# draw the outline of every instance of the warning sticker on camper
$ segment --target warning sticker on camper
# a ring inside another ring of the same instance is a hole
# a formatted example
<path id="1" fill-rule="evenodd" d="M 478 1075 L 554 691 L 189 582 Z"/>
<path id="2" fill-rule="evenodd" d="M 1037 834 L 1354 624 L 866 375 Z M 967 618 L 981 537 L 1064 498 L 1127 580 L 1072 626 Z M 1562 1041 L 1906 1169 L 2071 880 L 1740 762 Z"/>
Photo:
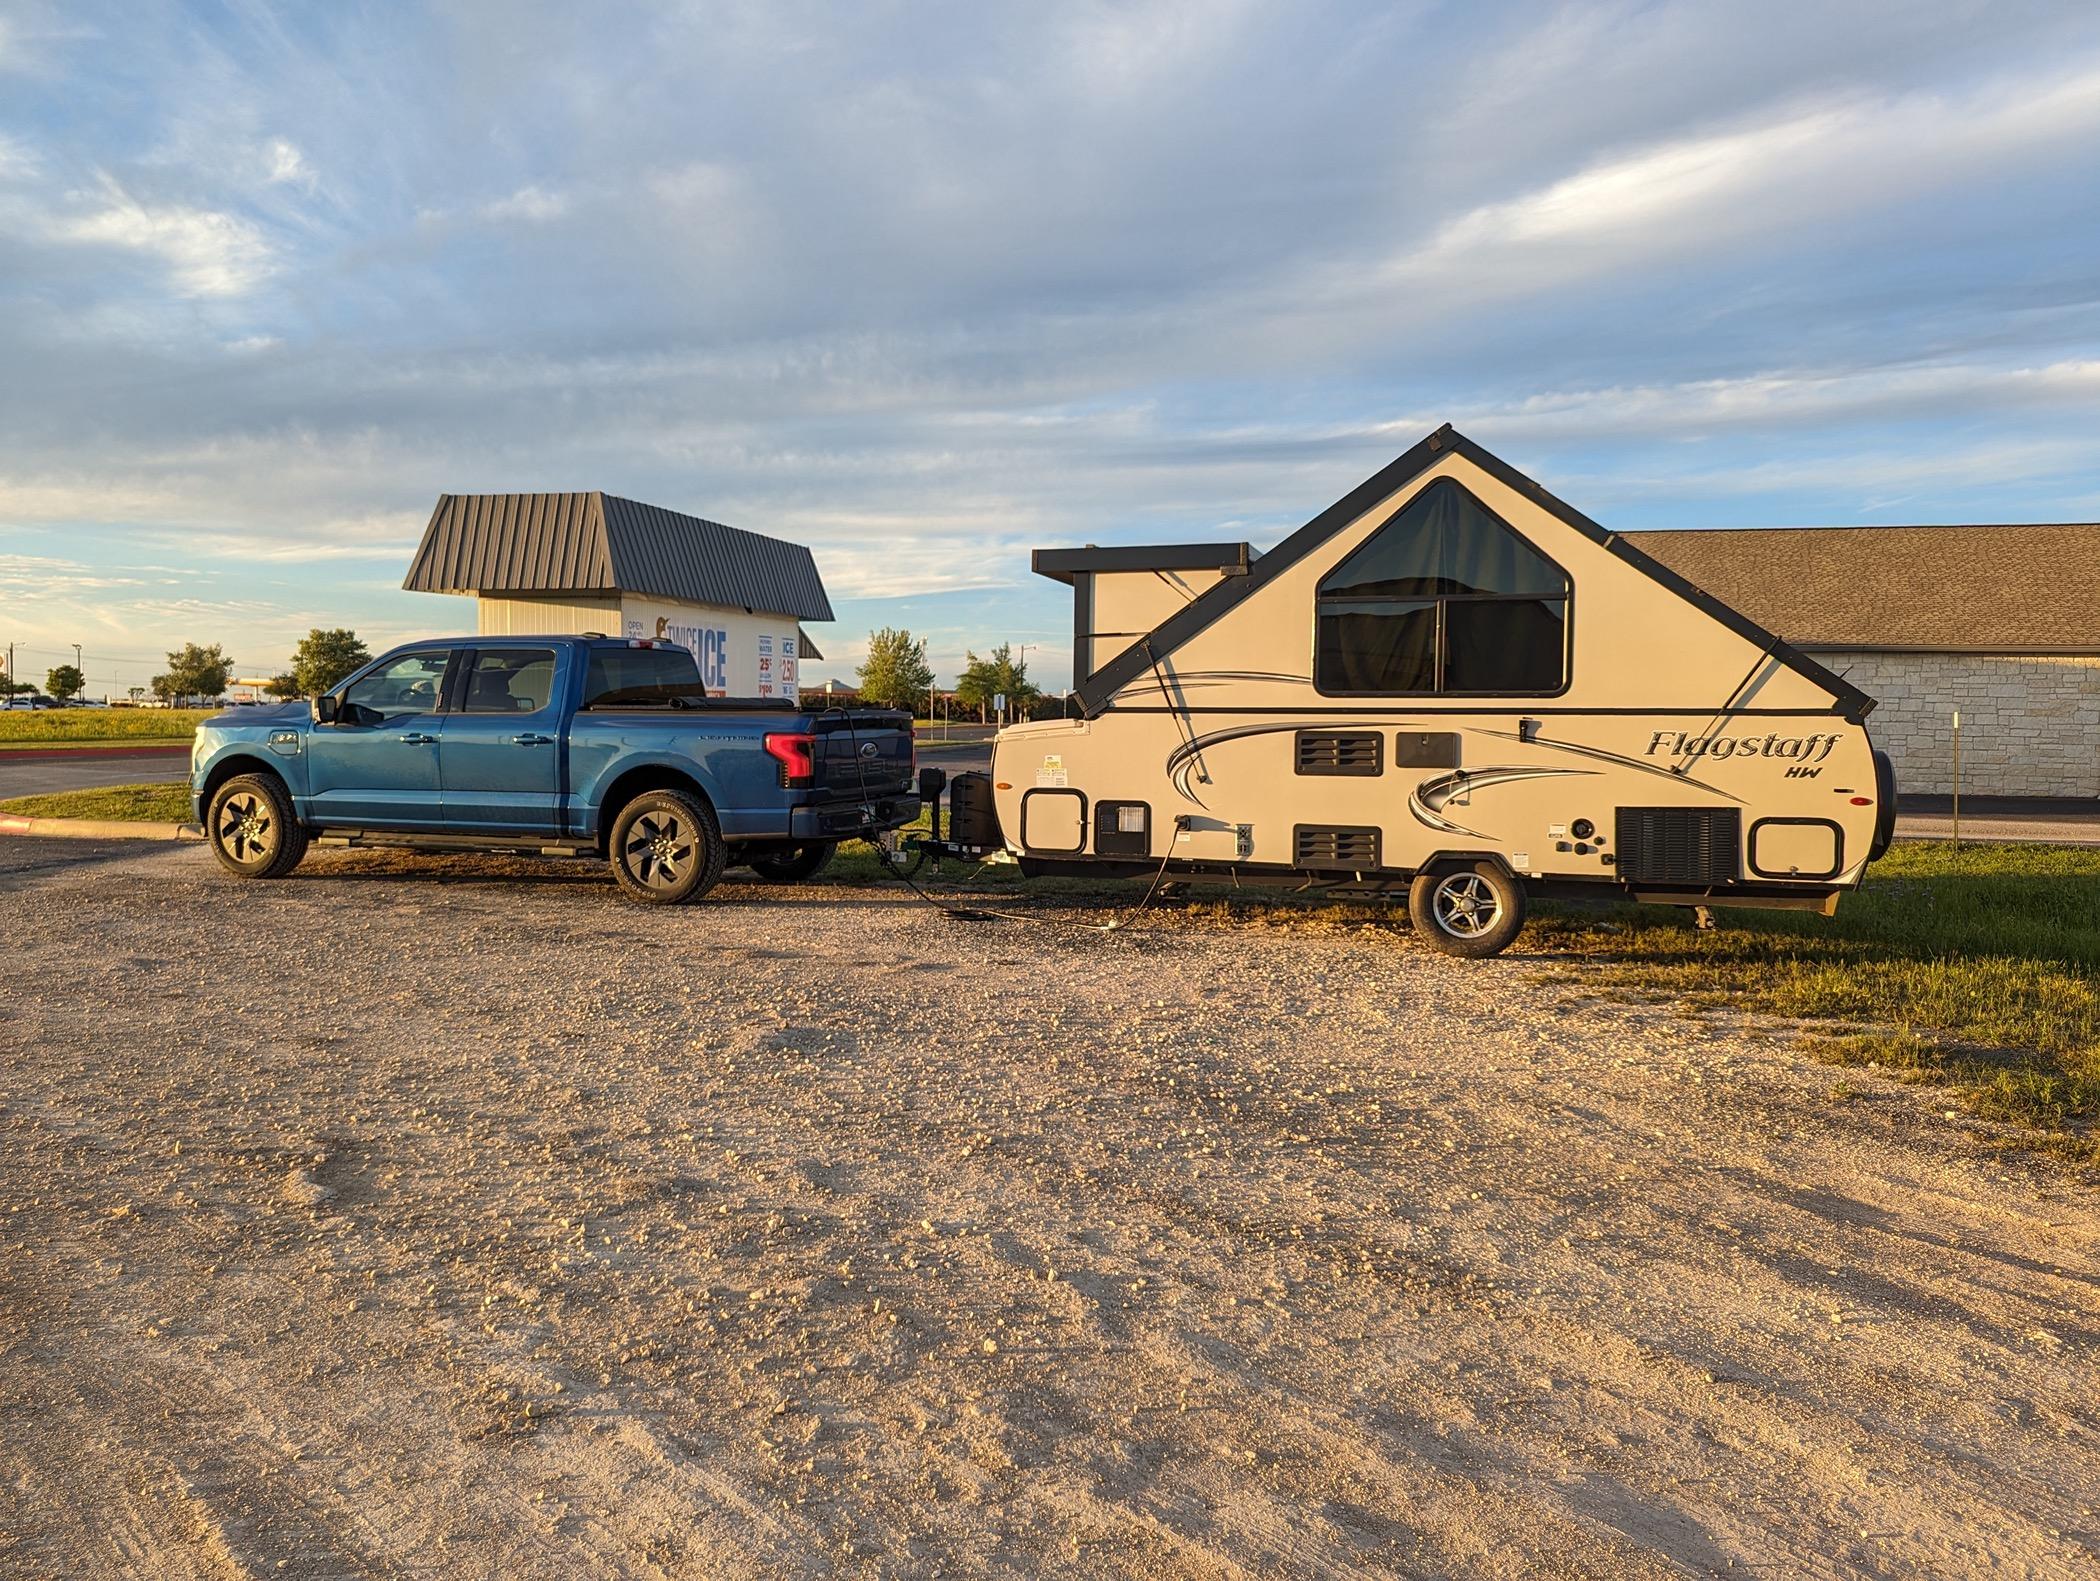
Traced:
<path id="1" fill-rule="evenodd" d="M 1046 754 L 1036 777 L 1037 787 L 1067 787 L 1068 781 L 1061 754 Z"/>

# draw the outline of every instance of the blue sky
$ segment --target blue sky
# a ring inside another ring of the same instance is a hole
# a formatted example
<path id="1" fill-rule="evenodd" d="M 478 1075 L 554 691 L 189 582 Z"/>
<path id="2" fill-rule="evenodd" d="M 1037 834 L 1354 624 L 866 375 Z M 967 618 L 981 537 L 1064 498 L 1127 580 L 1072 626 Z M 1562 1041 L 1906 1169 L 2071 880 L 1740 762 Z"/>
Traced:
<path id="1" fill-rule="evenodd" d="M 1067 680 L 1068 595 L 1026 571 L 1031 546 L 1243 536 L 1267 545 L 1447 419 L 1612 527 L 2094 519 L 2100 505 L 2100 9 L 2087 4 L 1193 4 L 566 4 L 302 5 L 0 0 L 0 632 L 34 678 L 82 643 L 96 690 L 142 682 L 174 642 L 222 641 L 247 673 L 276 670 L 308 626 L 352 624 L 377 643 L 468 623 L 463 603 L 398 591 L 408 555 L 440 491 L 603 488 L 812 544 L 839 610 L 811 679 L 849 673 L 871 625 L 910 624 L 952 671 L 966 646 L 1021 640 L 1043 681 Z"/>

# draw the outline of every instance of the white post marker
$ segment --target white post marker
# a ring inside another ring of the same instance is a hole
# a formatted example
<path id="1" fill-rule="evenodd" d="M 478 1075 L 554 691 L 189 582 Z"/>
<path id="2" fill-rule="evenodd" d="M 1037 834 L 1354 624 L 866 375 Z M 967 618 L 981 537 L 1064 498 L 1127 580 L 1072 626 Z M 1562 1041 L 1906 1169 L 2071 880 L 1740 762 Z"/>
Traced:
<path id="1" fill-rule="evenodd" d="M 1960 824 L 1959 820 L 1961 779 L 1960 713 L 1957 707 L 1952 712 L 1953 793 L 1952 798 L 1952 836 L 1958 846 L 1960 839 Z"/>

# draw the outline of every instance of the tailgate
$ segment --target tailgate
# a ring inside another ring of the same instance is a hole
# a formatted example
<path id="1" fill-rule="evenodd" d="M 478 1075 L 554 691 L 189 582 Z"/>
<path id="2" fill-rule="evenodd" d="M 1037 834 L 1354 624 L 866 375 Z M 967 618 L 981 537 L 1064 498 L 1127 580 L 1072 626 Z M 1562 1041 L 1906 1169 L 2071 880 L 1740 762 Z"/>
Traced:
<path id="1" fill-rule="evenodd" d="M 910 787 L 914 772 L 914 750 L 910 716 L 896 709 L 858 709 L 829 712 L 818 717 L 813 728 L 815 739 L 814 765 L 816 788 L 838 795 L 893 793 Z"/>

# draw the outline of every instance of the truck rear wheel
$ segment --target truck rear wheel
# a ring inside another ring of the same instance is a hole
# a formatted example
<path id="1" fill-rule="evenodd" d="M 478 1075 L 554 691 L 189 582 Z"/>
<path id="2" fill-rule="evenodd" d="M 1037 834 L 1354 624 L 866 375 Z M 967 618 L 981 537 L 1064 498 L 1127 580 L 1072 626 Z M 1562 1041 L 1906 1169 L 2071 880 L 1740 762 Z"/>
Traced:
<path id="1" fill-rule="evenodd" d="M 618 886 L 628 897 L 651 904 L 681 904 L 700 899 L 716 885 L 725 869 L 727 853 L 714 812 L 701 800 L 673 789 L 643 792 L 625 805 L 616 818 L 608 843 L 608 859 Z"/>
<path id="2" fill-rule="evenodd" d="M 836 850 L 836 842 L 819 841 L 778 849 L 750 859 L 749 866 L 756 875 L 769 881 L 783 883 L 801 882 L 813 877 L 828 865 Z"/>
<path id="3" fill-rule="evenodd" d="M 289 874 L 303 858 L 308 846 L 307 834 L 294 817 L 290 797 L 283 783 L 271 774 L 256 773 L 230 778 L 214 792 L 206 812 L 205 833 L 215 858 L 228 871 L 244 878 L 275 879 Z"/>
<path id="4" fill-rule="evenodd" d="M 1516 937 L 1525 919 L 1525 893 L 1521 885 L 1497 863 L 1482 863 L 1416 875 L 1409 888 L 1409 913 L 1417 933 L 1440 952 L 1464 958 L 1483 958 L 1501 953 Z"/>

